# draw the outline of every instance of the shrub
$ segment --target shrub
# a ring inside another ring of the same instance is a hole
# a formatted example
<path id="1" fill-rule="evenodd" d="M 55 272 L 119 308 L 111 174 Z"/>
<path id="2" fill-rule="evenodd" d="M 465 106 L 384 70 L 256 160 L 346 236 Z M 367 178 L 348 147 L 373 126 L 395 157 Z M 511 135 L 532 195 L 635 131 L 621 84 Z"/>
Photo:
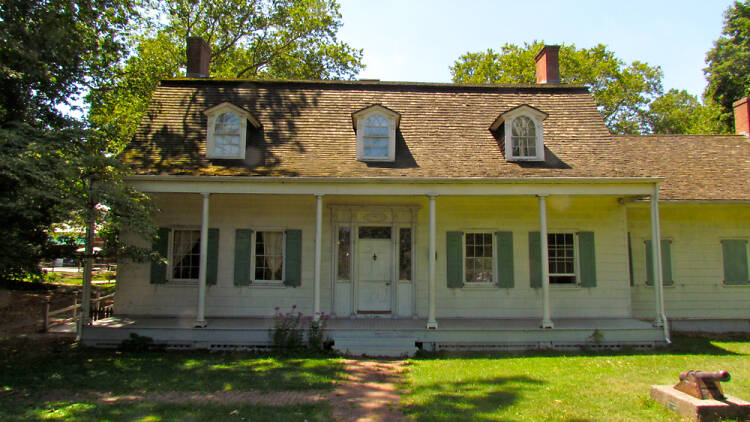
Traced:
<path id="1" fill-rule="evenodd" d="M 292 305 L 292 311 L 285 313 L 280 312 L 279 306 L 275 308 L 276 313 L 274 319 L 274 327 L 272 333 L 272 343 L 274 347 L 283 348 L 297 348 L 302 346 L 303 334 L 301 327 L 302 313 L 296 311 L 296 305 Z"/>

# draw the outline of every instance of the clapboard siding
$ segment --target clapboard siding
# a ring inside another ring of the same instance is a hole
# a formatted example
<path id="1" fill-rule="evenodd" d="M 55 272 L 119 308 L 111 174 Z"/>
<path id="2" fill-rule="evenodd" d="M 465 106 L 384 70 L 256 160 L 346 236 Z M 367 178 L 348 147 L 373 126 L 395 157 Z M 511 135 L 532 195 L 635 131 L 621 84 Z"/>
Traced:
<path id="1" fill-rule="evenodd" d="M 530 197 L 438 197 L 437 202 L 437 317 L 476 317 L 517 318 L 540 317 L 542 310 L 541 290 L 530 288 L 529 273 L 528 231 L 539 231 L 538 198 Z M 572 288 L 565 286 L 551 286 L 550 292 L 552 317 L 616 317 L 630 315 L 630 296 L 627 277 L 626 240 L 622 209 L 615 198 L 569 197 L 558 197 L 548 196 L 548 228 L 550 232 L 561 231 L 571 232 L 595 231 L 596 248 L 597 288 Z M 468 231 L 472 230 L 512 231 L 514 242 L 514 287 L 510 289 L 464 287 L 460 289 L 449 289 L 446 284 L 445 239 L 447 231 Z"/>
<path id="2" fill-rule="evenodd" d="M 723 281 L 723 272 L 721 238 L 750 238 L 750 206 L 746 204 L 708 204 L 662 203 L 660 209 L 661 237 L 672 240 L 672 269 L 674 286 L 664 287 L 665 310 L 669 319 L 715 318 L 719 319 L 750 318 L 750 286 L 724 286 Z M 644 241 L 650 237 L 649 209 L 642 205 L 631 205 L 628 209 L 628 225 L 632 241 L 634 286 L 633 287 L 633 315 L 642 318 L 653 318 L 655 308 L 653 287 L 646 285 L 646 262 Z"/>
<path id="3" fill-rule="evenodd" d="M 220 229 L 218 284 L 207 289 L 206 316 L 268 316 L 273 314 L 275 305 L 286 311 L 296 304 L 299 311 L 309 315 L 312 311 L 314 258 L 315 200 L 313 196 L 212 195 L 210 203 L 210 227 Z M 540 289 L 532 289 L 529 282 L 528 232 L 539 230 L 538 198 L 531 196 L 483 197 L 437 197 L 437 317 L 498 318 L 540 318 L 542 303 Z M 553 195 L 548 198 L 548 225 L 550 231 L 591 231 L 595 232 L 597 286 L 592 288 L 551 287 L 552 317 L 627 317 L 631 314 L 624 210 L 615 197 L 566 197 Z M 302 230 L 302 283 L 299 288 L 250 286 L 234 286 L 234 231 L 239 228 L 290 228 Z M 446 231 L 513 231 L 514 287 L 509 289 L 495 287 L 450 289 L 446 286 Z M 330 314 L 332 310 L 332 250 L 330 205 L 415 205 L 419 207 L 414 235 L 413 265 L 415 269 L 416 315 L 426 318 L 428 303 L 428 258 L 429 214 L 427 197 L 375 197 L 330 195 L 324 198 L 321 276 L 321 309 Z M 191 316 L 196 313 L 197 285 L 148 284 L 148 264 L 123 263 L 120 267 L 116 311 L 121 314 Z M 156 220 L 161 225 L 200 226 L 201 195 L 161 194 L 154 196 L 161 211 Z"/>

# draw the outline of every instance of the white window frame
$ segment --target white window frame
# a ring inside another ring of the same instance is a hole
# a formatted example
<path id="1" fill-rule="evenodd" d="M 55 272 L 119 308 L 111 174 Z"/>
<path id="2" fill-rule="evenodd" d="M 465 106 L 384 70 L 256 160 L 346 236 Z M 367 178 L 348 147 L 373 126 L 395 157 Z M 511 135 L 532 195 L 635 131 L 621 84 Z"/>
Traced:
<path id="1" fill-rule="evenodd" d="M 504 138 L 505 156 L 508 161 L 545 161 L 543 120 L 547 119 L 547 114 L 533 107 L 526 105 L 521 105 L 510 110 L 500 115 L 493 123 L 490 128 L 491 131 L 496 131 L 502 126 L 504 126 Z M 533 156 L 514 156 L 513 153 L 512 127 L 513 121 L 521 117 L 528 117 L 535 125 L 535 131 L 536 135 L 535 148 L 536 154 Z"/>
<path id="2" fill-rule="evenodd" d="M 250 267 L 251 275 L 251 280 L 253 280 L 253 284 L 266 285 L 280 285 L 284 283 L 286 279 L 286 230 L 279 228 L 260 228 L 258 229 L 253 229 L 251 240 L 251 251 L 250 255 L 251 263 Z M 257 234 L 260 232 L 280 232 L 282 235 L 282 276 L 281 280 L 263 280 L 255 278 L 256 270 L 256 250 Z"/>
<path id="3" fill-rule="evenodd" d="M 259 121 L 253 117 L 250 113 L 239 107 L 227 102 L 226 102 L 204 111 L 204 114 L 208 117 L 206 151 L 206 157 L 212 159 L 244 159 L 246 152 L 246 146 L 247 124 L 248 120 L 255 128 L 260 127 Z M 217 118 L 224 113 L 231 113 L 238 117 L 240 121 L 240 127 L 239 152 L 236 154 L 220 154 L 216 153 L 215 129 Z"/>
<path id="4" fill-rule="evenodd" d="M 480 286 L 489 286 L 497 283 L 498 270 L 497 265 L 497 240 L 495 235 L 495 231 L 484 229 L 470 229 L 462 231 L 462 269 L 463 267 L 462 279 L 464 283 L 464 287 Z M 491 236 L 492 248 L 492 255 L 491 259 L 492 267 L 492 276 L 490 281 L 483 282 L 477 281 L 468 281 L 466 278 L 466 251 L 467 247 L 466 236 L 468 234 L 488 234 Z"/>
<path id="5" fill-rule="evenodd" d="M 396 130 L 400 122 L 400 116 L 398 113 L 379 105 L 373 105 L 352 114 L 353 124 L 357 134 L 356 147 L 356 160 L 366 162 L 395 162 L 395 149 Z M 388 154 L 384 157 L 370 157 L 365 155 L 364 150 L 364 126 L 367 119 L 374 115 L 379 115 L 385 119 L 388 123 Z"/>
<path id="6" fill-rule="evenodd" d="M 549 272 L 550 281 L 550 285 L 553 286 L 564 288 L 580 287 L 581 283 L 580 276 L 580 264 L 579 253 L 580 249 L 579 245 L 580 237 L 578 231 L 568 230 L 556 230 L 552 231 L 548 231 L 547 235 L 562 234 L 572 234 L 573 236 L 574 274 L 564 273 L 554 273 Z M 553 276 L 570 276 L 572 275 L 575 279 L 574 283 L 559 283 L 551 281 Z M 548 240 L 548 258 L 547 267 L 549 270 L 549 261 L 550 257 L 549 250 L 550 245 Z"/>
<path id="7" fill-rule="evenodd" d="M 191 284 L 196 284 L 199 282 L 199 278 L 192 279 L 174 278 L 174 269 L 175 259 L 173 255 L 174 251 L 174 241 L 175 231 L 198 231 L 200 236 L 200 226 L 176 226 L 170 228 L 168 239 L 167 264 L 167 269 L 168 273 L 166 278 L 168 282 Z M 200 271 L 200 260 L 199 262 L 199 273 Z"/>

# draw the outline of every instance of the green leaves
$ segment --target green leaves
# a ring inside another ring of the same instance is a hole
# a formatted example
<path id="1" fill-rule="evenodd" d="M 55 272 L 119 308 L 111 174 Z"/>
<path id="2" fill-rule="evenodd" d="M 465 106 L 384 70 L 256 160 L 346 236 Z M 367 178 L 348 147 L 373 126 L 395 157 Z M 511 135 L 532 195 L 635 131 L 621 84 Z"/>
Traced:
<path id="1" fill-rule="evenodd" d="M 599 44 L 591 48 L 578 49 L 573 45 L 562 45 L 559 54 L 561 83 L 587 85 L 591 91 L 607 125 L 613 133 L 641 133 L 650 131 L 646 117 L 649 103 L 662 94 L 662 73 L 660 68 L 636 61 L 628 65 L 617 57 L 603 45 Z M 499 53 L 492 50 L 462 55 L 451 68 L 453 81 L 459 83 L 536 83 L 536 78 L 534 57 L 543 46 L 543 42 L 535 42 L 521 46 L 510 44 L 504 45 Z"/>
<path id="2" fill-rule="evenodd" d="M 735 1 L 733 6 L 726 11 L 722 36 L 714 42 L 714 46 L 707 54 L 706 60 L 707 66 L 704 70 L 708 83 L 704 96 L 707 100 L 712 100 L 721 107 L 721 120 L 726 132 L 733 132 L 733 102 L 750 94 L 750 4 L 746 2 Z"/>
<path id="3" fill-rule="evenodd" d="M 89 119 L 92 125 L 103 128 L 114 142 L 113 151 L 120 151 L 132 138 L 153 92 L 161 79 L 183 76 L 186 64 L 185 39 L 189 36 L 200 36 L 211 45 L 211 77 L 221 78 L 353 79 L 362 67 L 362 52 L 336 39 L 336 34 L 341 25 L 341 17 L 338 4 L 332 0 L 301 0 L 253 1 L 239 0 L 201 1 L 191 0 L 163 1 L 153 0 L 145 3 L 143 16 L 149 17 L 128 41 L 133 54 L 115 72 L 110 84 L 90 93 L 88 100 L 91 104 Z"/>

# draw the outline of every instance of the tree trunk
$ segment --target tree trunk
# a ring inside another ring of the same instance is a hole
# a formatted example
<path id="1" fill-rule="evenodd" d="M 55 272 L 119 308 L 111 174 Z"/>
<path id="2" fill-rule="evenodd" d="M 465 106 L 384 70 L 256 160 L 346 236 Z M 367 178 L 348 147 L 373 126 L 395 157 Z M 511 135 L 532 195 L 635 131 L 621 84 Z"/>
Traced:
<path id="1" fill-rule="evenodd" d="M 84 257 L 84 270 L 82 286 L 81 310 L 78 327 L 78 340 L 82 341 L 84 328 L 90 325 L 91 293 L 92 268 L 93 258 L 93 238 L 94 222 L 92 217 L 88 215 L 86 223 L 85 248 Z"/>

